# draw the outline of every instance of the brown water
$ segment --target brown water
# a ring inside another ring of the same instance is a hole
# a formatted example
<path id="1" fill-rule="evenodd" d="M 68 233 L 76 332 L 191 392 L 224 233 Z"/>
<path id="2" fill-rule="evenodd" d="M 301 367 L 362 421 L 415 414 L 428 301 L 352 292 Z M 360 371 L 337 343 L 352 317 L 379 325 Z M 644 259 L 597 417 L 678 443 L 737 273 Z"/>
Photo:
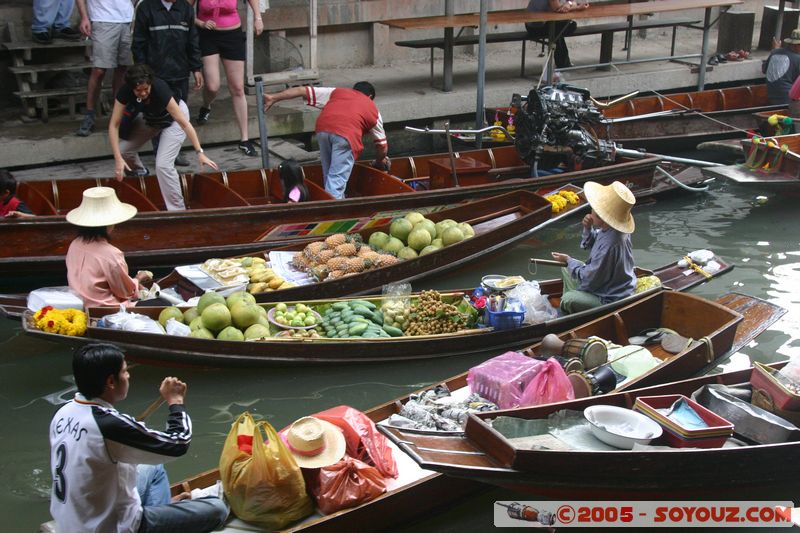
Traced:
<path id="1" fill-rule="evenodd" d="M 633 237 L 637 264 L 648 268 L 666 264 L 695 249 L 709 248 L 736 267 L 732 272 L 693 289 L 693 293 L 710 298 L 735 290 L 767 299 L 790 310 L 785 317 L 724 366 L 731 369 L 747 366 L 751 360 L 777 361 L 800 351 L 800 242 L 797 211 L 800 192 L 772 192 L 716 183 L 708 194 L 681 193 L 635 210 L 637 229 Z M 495 354 L 490 354 L 410 363 L 376 365 L 245 370 L 166 369 L 141 365 L 132 371 L 130 396 L 118 408 L 132 414 L 140 413 L 158 395 L 157 387 L 164 375 L 176 375 L 189 383 L 188 406 L 194 424 L 195 438 L 188 455 L 167 466 L 173 481 L 216 466 L 221 446 L 234 416 L 247 409 L 271 421 L 279 429 L 300 416 L 345 403 L 363 410 L 464 370 Z M 72 396 L 69 349 L 24 336 L 18 323 L 3 320 L 0 324 L 0 480 L 0 516 L 4 517 L 1 531 L 30 532 L 47 519 L 50 483 L 47 426 L 57 404 Z M 548 257 L 551 250 L 585 257 L 578 247 L 579 221 L 574 219 L 553 226 L 505 254 L 433 280 L 417 283 L 414 289 L 474 287 L 483 275 L 491 273 L 527 275 L 529 257 Z M 481 531 L 492 528 L 493 501 L 532 498 L 495 489 L 456 504 L 436 515 L 403 529 Z M 542 268 L 534 278 L 542 279 L 557 276 L 553 268 Z M 163 420 L 163 408 L 150 418 L 152 424 Z M 769 196 L 764 206 L 754 200 L 760 193 Z"/>

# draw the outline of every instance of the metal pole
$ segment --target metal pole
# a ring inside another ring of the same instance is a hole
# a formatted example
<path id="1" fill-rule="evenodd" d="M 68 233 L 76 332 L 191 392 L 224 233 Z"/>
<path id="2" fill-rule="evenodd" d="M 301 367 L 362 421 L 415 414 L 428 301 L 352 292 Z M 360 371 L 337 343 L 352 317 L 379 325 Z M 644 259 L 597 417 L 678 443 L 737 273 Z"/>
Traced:
<path id="1" fill-rule="evenodd" d="M 453 79 L 453 51 L 454 27 L 448 27 L 444 29 L 444 38 L 445 40 L 443 54 L 444 52 L 443 63 L 443 91 L 448 92 L 452 91 Z M 453 0 L 445 0 L 445 15 L 450 16 L 454 15 L 454 5 Z"/>
<path id="2" fill-rule="evenodd" d="M 268 133 L 264 109 L 263 96 L 264 92 L 263 87 L 263 81 L 261 76 L 255 77 L 256 97 L 256 105 L 258 118 L 261 148 L 262 168 L 269 169 Z"/>
<path id="3" fill-rule="evenodd" d="M 553 84 L 555 66 L 555 57 L 554 59 L 556 45 L 555 40 L 556 33 L 555 30 L 555 22 L 552 21 L 547 22 L 548 28 L 548 44 L 549 56 L 547 57 L 547 61 L 545 65 L 546 71 L 545 83 L 549 86 Z"/>
<path id="4" fill-rule="evenodd" d="M 485 79 L 486 33 L 487 29 L 488 9 L 487 0 L 480 0 L 480 7 L 479 42 L 479 52 L 477 90 L 476 117 L 475 128 L 479 129 L 483 127 L 485 119 L 484 115 Z M 477 148 L 481 148 L 482 144 L 482 136 L 479 132 L 475 139 Z"/>
<path id="5" fill-rule="evenodd" d="M 702 167 L 706 167 L 725 166 L 718 163 L 701 160 L 671 156 L 660 154 L 645 152 L 640 152 L 636 150 L 629 149 L 617 148 L 616 153 L 622 156 L 638 159 L 642 159 L 646 157 L 658 157 L 665 161 L 687 164 L 688 165 Z"/>
<path id="6" fill-rule="evenodd" d="M 785 0 L 780 0 L 779 3 L 778 11 L 775 29 L 774 36 L 776 39 L 780 40 L 782 31 L 784 11 L 785 11 Z"/>
<path id="7" fill-rule="evenodd" d="M 703 33 L 701 55 L 698 76 L 698 91 L 702 91 L 704 89 L 706 69 L 708 58 L 709 34 L 710 27 L 711 7 L 705 9 L 705 15 L 703 29 Z"/>

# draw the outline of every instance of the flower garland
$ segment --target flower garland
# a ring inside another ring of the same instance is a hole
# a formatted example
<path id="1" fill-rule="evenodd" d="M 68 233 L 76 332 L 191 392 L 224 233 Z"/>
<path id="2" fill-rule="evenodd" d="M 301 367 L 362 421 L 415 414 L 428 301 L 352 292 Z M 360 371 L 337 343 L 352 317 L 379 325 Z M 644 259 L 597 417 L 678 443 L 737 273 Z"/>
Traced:
<path id="1" fill-rule="evenodd" d="M 47 306 L 42 308 L 34 314 L 34 321 L 36 326 L 41 330 L 47 332 L 71 336 L 83 336 L 87 328 L 87 316 L 83 311 L 76 309 L 68 309 L 62 310 L 56 309 L 51 306 Z"/>

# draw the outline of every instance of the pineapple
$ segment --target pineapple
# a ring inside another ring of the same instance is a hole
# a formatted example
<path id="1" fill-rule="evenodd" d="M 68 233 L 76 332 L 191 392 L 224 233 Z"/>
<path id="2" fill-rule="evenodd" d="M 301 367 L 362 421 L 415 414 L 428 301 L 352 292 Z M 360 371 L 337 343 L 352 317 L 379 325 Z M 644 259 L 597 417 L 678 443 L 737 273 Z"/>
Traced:
<path id="1" fill-rule="evenodd" d="M 326 265 L 332 273 L 332 272 L 337 270 L 344 271 L 346 267 L 347 261 L 347 257 L 334 257 L 326 263 Z"/>
<path id="2" fill-rule="evenodd" d="M 374 253 L 374 250 L 368 245 L 361 245 L 361 246 L 358 251 L 357 255 L 360 257 L 365 257 L 368 255 L 366 254 Z"/>
<path id="3" fill-rule="evenodd" d="M 304 256 L 308 259 L 313 259 L 324 249 L 325 245 L 322 241 L 317 241 L 309 244 L 304 248 L 303 252 Z"/>
<path id="4" fill-rule="evenodd" d="M 347 237 L 343 234 L 338 233 L 329 236 L 325 239 L 324 243 L 330 248 L 334 248 L 347 242 Z"/>
<path id="5" fill-rule="evenodd" d="M 326 279 L 327 280 L 332 280 L 343 277 L 345 273 L 341 270 L 331 270 L 328 275 Z"/>
<path id="6" fill-rule="evenodd" d="M 319 281 L 324 281 L 328 276 L 330 272 L 329 268 L 324 264 L 322 265 L 317 265 L 311 269 L 311 274 Z"/>
<path id="7" fill-rule="evenodd" d="M 308 266 L 308 259 L 306 258 L 304 253 L 296 253 L 291 262 L 294 267 L 300 270 L 305 270 Z"/>
<path id="8" fill-rule="evenodd" d="M 389 266 L 397 263 L 401 260 L 392 255 L 386 254 L 382 254 L 377 258 L 376 263 L 381 267 Z"/>
<path id="9" fill-rule="evenodd" d="M 356 257 L 352 257 L 347 259 L 345 270 L 346 273 L 359 273 L 363 271 L 367 268 L 367 262 L 362 258 Z"/>
<path id="10" fill-rule="evenodd" d="M 336 246 L 334 250 L 336 255 L 348 257 L 356 255 L 357 249 L 355 245 L 350 243 L 347 243 Z"/>
<path id="11" fill-rule="evenodd" d="M 336 256 L 335 252 L 329 249 L 325 249 L 317 254 L 316 259 L 318 264 L 323 265 L 327 263 L 331 259 Z"/>

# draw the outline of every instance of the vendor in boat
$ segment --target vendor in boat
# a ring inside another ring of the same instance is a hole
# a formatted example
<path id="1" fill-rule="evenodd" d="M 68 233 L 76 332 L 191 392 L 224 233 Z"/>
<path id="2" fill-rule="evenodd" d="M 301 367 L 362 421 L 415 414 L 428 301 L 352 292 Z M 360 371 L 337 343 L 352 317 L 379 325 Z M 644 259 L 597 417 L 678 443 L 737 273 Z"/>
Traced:
<path id="1" fill-rule="evenodd" d="M 773 38 L 772 45 L 772 50 L 762 66 L 762 71 L 766 76 L 766 81 L 769 103 L 773 105 L 783 105 L 790 104 L 790 98 L 789 94 L 793 84 L 800 74 L 800 28 L 793 30 L 790 36 L 783 40 L 785 46 L 781 47 L 781 42 Z"/>
<path id="2" fill-rule="evenodd" d="M 175 161 L 187 135 L 197 153 L 200 166 L 207 165 L 216 170 L 219 166 L 204 154 L 197 133 L 189 121 L 189 111 L 184 101 L 176 102 L 172 91 L 166 82 L 154 76 L 153 72 L 147 65 L 141 64 L 128 68 L 124 84 L 117 93 L 109 125 L 109 139 L 115 160 L 115 178 L 121 182 L 126 171 L 139 170 L 144 168 L 138 155 L 138 149 L 148 141 L 160 135 L 156 158 L 156 173 L 167 210 L 184 210 L 185 205 Z"/>
<path id="3" fill-rule="evenodd" d="M 584 192 L 592 211 L 583 218 L 581 247 L 589 250 L 590 256 L 585 263 L 562 253 L 552 252 L 553 258 L 567 266 L 562 270 L 564 286 L 560 307 L 563 313 L 568 314 L 589 309 L 627 297 L 634 293 L 636 285 L 631 239 L 635 226 L 631 211 L 636 199 L 625 185 L 616 181 L 607 187 L 590 181 L 585 183 Z"/>
<path id="4" fill-rule="evenodd" d="M 268 110 L 276 102 L 289 99 L 304 97 L 306 104 L 323 110 L 316 121 L 316 132 L 320 149 L 320 158 L 323 170 L 325 190 L 338 200 L 344 198 L 347 184 L 354 165 L 364 148 L 361 138 L 368 133 L 373 137 L 377 156 L 371 165 L 385 170 L 389 169 L 388 145 L 380 112 L 374 102 L 375 94 L 374 86 L 370 82 L 362 81 L 356 83 L 352 89 L 305 86 L 291 88 L 277 93 L 264 94 L 264 111 Z"/>
<path id="5" fill-rule="evenodd" d="M 134 278 L 130 276 L 123 252 L 110 243 L 114 226 L 130 219 L 137 213 L 136 207 L 119 201 L 114 190 L 108 187 L 93 187 L 84 191 L 80 206 L 70 211 L 66 217 L 67 221 L 78 227 L 78 237 L 71 243 L 66 256 L 67 274 L 69 287 L 79 295 L 87 306 L 133 306 L 139 290 L 146 284 L 152 282 L 152 274 L 146 271 L 139 271 Z"/>
<path id="6" fill-rule="evenodd" d="M 82 346 L 73 354 L 72 367 L 77 392 L 74 399 L 62 405 L 52 418 L 49 429 L 52 479 L 50 510 L 60 532 L 151 532 L 160 531 L 209 532 L 223 525 L 230 512 L 217 487 L 201 492 L 183 493 L 171 498 L 168 478 L 162 464 L 187 454 L 192 438 L 192 425 L 184 404 L 188 385 L 175 377 L 165 377 L 159 387 L 160 397 L 168 406 L 167 422 L 159 430 L 148 428 L 144 423 L 117 411 L 114 405 L 128 397 L 130 378 L 123 352 L 114 345 L 94 343 Z"/>
<path id="7" fill-rule="evenodd" d="M 17 183 L 13 175 L 7 169 L 0 169 L 0 218 L 30 218 L 35 216 L 25 203 L 16 196 Z"/>

